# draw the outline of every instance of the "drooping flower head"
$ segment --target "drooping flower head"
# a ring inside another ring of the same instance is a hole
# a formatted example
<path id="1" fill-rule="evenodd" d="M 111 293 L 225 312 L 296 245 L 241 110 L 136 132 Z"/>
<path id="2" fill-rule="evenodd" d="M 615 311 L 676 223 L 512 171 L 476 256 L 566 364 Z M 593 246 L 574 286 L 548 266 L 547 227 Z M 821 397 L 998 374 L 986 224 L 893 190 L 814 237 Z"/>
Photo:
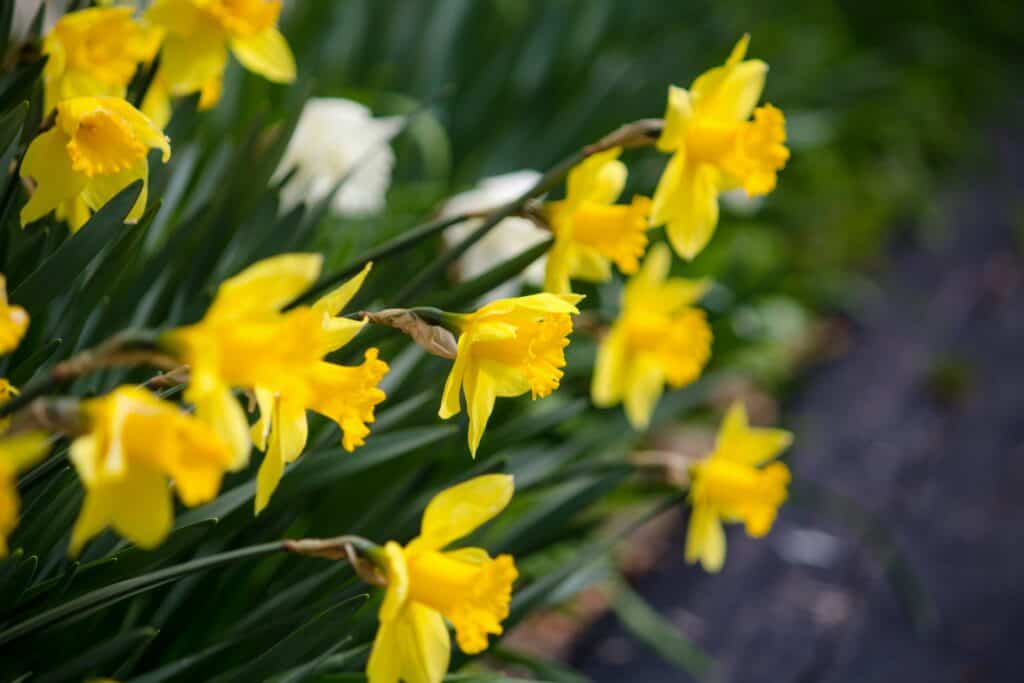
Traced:
<path id="1" fill-rule="evenodd" d="M 571 316 L 579 312 L 575 305 L 584 297 L 575 294 L 559 295 L 544 293 L 529 296 L 496 300 L 469 314 L 452 316 L 452 324 L 458 328 L 459 335 L 456 358 L 445 385 L 439 415 L 444 420 L 460 412 L 460 388 L 465 395 L 469 420 L 469 446 L 474 457 L 497 397 L 514 397 L 530 392 L 534 399 L 545 397 L 558 387 L 565 363 L 564 351 L 573 327 Z"/>
<path id="2" fill-rule="evenodd" d="M 20 508 L 20 501 L 16 484 L 17 474 L 40 460 L 47 453 L 49 442 L 47 435 L 42 432 L 25 432 L 15 435 L 0 437 L 0 557 L 6 557 L 8 550 L 7 538 L 17 525 Z"/>
<path id="3" fill-rule="evenodd" d="M 369 268 L 311 306 L 299 306 L 282 313 L 281 309 L 308 289 L 319 275 L 323 258 L 316 254 L 285 254 L 258 262 L 223 283 L 204 318 L 198 323 L 166 332 L 161 343 L 190 368 L 190 381 L 184 397 L 196 407 L 196 415 L 219 431 L 232 448 L 235 468 L 247 464 L 251 444 L 249 427 L 244 411 L 232 392 L 233 387 L 254 392 L 262 416 L 251 432 L 259 448 L 268 450 L 259 477 L 257 510 L 265 505 L 283 473 L 284 464 L 297 458 L 306 442 L 306 410 L 313 409 L 338 422 L 343 434 L 343 445 L 350 450 L 362 444 L 373 418 L 373 407 L 385 398 L 377 386 L 388 368 L 377 356 L 377 349 L 368 349 L 363 365 L 349 368 L 324 362 L 323 356 L 349 342 L 364 324 L 336 316 L 357 291 Z"/>
<path id="4" fill-rule="evenodd" d="M 712 334 L 703 311 L 693 305 L 707 290 L 708 282 L 668 277 L 671 264 L 671 255 L 665 244 L 658 244 L 651 249 L 640 271 L 628 281 L 624 289 L 621 314 L 600 343 L 593 377 L 592 396 L 595 404 L 602 407 L 623 403 L 630 423 L 638 430 L 646 428 L 665 384 L 678 389 L 699 377 L 710 356 Z"/>
<path id="5" fill-rule="evenodd" d="M 477 477 L 443 491 L 432 499 L 424 513 L 420 535 L 404 547 L 394 541 L 387 543 L 383 550 L 388 585 L 379 615 L 380 625 L 368 662 L 367 671 L 369 683 L 439 683 L 447 672 L 451 647 L 445 619 L 454 626 L 457 644 L 466 654 L 475 654 L 487 649 L 489 635 L 501 635 L 503 620 L 508 616 L 512 585 L 518 576 L 513 559 L 509 554 L 492 557 L 481 547 L 445 551 L 446 546 L 468 534 L 494 517 L 505 508 L 513 495 L 514 485 L 512 476 L 495 474 Z"/>
<path id="6" fill-rule="evenodd" d="M 323 200 L 344 178 L 344 183 L 333 197 L 331 207 L 334 213 L 343 216 L 362 216 L 379 212 L 384 208 L 395 158 L 390 142 L 402 129 L 402 120 L 398 117 L 375 118 L 365 105 L 343 98 L 314 98 L 307 101 L 273 179 L 277 181 L 290 173 L 290 177 L 281 189 L 281 211 L 286 212 L 303 203 L 314 204 Z"/>
<path id="7" fill-rule="evenodd" d="M 722 423 L 713 452 L 690 469 L 691 485 L 689 499 L 693 508 L 688 527 L 685 554 L 687 563 L 700 562 L 706 571 L 717 572 L 723 567 L 726 552 L 723 522 L 743 522 L 750 537 L 762 537 L 769 532 L 779 508 L 786 499 L 791 473 L 785 463 L 771 462 L 792 443 L 792 434 L 786 430 L 749 427 L 744 404 L 737 402 L 730 407 Z"/>
<path id="8" fill-rule="evenodd" d="M 43 51 L 48 58 L 44 69 L 45 99 L 44 110 L 49 113 L 61 100 L 84 96 L 101 96 L 124 97 L 128 85 L 140 63 L 152 59 L 158 45 L 159 36 L 153 31 L 145 28 L 133 18 L 133 9 L 129 7 L 86 8 L 64 15 L 44 38 Z"/>
<path id="9" fill-rule="evenodd" d="M 24 308 L 10 304 L 7 297 L 6 280 L 5 276 L 0 275 L 0 354 L 8 353 L 16 348 L 25 334 L 29 324 L 29 317 Z"/>
<path id="10" fill-rule="evenodd" d="M 170 158 L 169 140 L 143 114 L 122 98 L 101 96 L 66 99 L 58 104 L 55 125 L 35 138 L 28 147 L 21 168 L 21 176 L 34 178 L 37 186 L 21 213 L 22 227 L 56 210 L 58 219 L 67 220 L 72 231 L 78 231 L 91 215 L 123 189 L 137 180 L 143 180 L 142 191 L 127 217 L 127 222 L 135 222 L 141 217 L 146 207 L 148 174 L 147 154 L 150 148 L 161 149 L 164 163 Z"/>
<path id="11" fill-rule="evenodd" d="M 751 196 L 762 195 L 774 190 L 777 173 L 790 157 L 786 145 L 785 121 L 781 111 L 769 104 L 755 109 L 762 92 L 768 67 L 762 60 L 745 60 L 749 37 L 744 35 L 734 48 L 725 65 L 711 69 L 696 79 L 689 90 L 670 86 L 664 129 L 657 143 L 659 149 L 673 154 L 656 188 L 651 215 L 651 225 L 664 225 L 675 251 L 686 260 L 695 257 L 710 240 L 718 220 L 718 196 L 720 192 L 741 187 Z"/>
<path id="12" fill-rule="evenodd" d="M 549 293 L 566 294 L 571 292 L 570 278 L 599 282 L 610 279 L 612 261 L 625 274 L 635 273 L 646 246 L 650 200 L 641 196 L 634 197 L 630 205 L 615 204 L 625 185 L 628 173 L 626 166 L 618 158 L 622 149 L 617 147 L 593 155 L 572 169 L 568 175 L 566 199 L 549 203 L 548 208 L 555 243 L 548 255 L 544 288 Z"/>
<path id="13" fill-rule="evenodd" d="M 146 18 L 165 32 L 160 54 L 159 83 L 155 92 L 177 96 L 201 92 L 201 108 L 213 107 L 219 99 L 223 74 L 226 67 L 229 49 L 245 68 L 274 82 L 287 83 L 295 79 L 296 69 L 293 55 L 285 39 L 276 27 L 281 8 L 281 0 L 156 0 L 146 13 Z M 153 102 L 147 109 L 162 110 L 166 106 Z"/>
<path id="14" fill-rule="evenodd" d="M 174 514 L 169 481 L 182 503 L 191 507 L 211 500 L 218 492 L 222 476 L 231 464 L 232 455 L 228 446 L 209 426 L 170 403 L 141 388 L 122 386 L 106 396 L 82 402 L 81 408 L 88 430 L 71 443 L 70 458 L 86 490 L 82 509 L 73 527 L 69 552 L 76 556 L 87 541 L 108 526 L 141 547 L 152 548 L 161 543 L 171 529 Z"/>

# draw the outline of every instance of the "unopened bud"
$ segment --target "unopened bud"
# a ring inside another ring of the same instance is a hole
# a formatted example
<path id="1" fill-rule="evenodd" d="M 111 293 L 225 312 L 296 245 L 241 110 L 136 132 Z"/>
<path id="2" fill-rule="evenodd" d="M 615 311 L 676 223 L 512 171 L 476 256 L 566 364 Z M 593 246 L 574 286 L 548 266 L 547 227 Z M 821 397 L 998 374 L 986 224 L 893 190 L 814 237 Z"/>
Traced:
<path id="1" fill-rule="evenodd" d="M 430 323 L 414 310 L 397 308 L 373 312 L 363 312 L 364 316 L 369 322 L 390 327 L 401 330 L 409 336 L 422 348 L 429 353 L 447 359 L 455 359 L 457 350 L 457 343 L 452 332 L 440 325 Z"/>

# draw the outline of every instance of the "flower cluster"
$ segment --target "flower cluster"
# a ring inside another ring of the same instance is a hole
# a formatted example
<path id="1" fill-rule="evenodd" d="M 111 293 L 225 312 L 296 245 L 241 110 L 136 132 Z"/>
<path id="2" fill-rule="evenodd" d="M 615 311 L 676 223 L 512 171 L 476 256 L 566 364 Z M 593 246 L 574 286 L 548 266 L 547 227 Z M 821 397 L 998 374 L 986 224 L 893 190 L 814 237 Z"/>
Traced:
<path id="1" fill-rule="evenodd" d="M 365 348 L 359 365 L 341 365 L 330 358 L 371 322 L 390 323 L 453 364 L 440 394 L 440 419 L 468 413 L 468 453 L 476 457 L 498 397 L 544 399 L 560 387 L 567 363 L 566 352 L 584 296 L 573 291 L 574 281 L 605 283 L 624 275 L 618 314 L 590 325 L 599 337 L 590 392 L 594 406 L 621 406 L 635 431 L 649 428 L 662 393 L 697 381 L 711 359 L 712 329 L 699 303 L 712 283 L 672 275 L 672 251 L 690 261 L 710 242 L 717 222 L 719 193 L 740 188 L 752 197 L 769 193 L 788 157 L 783 114 L 771 105 L 758 106 L 768 66 L 746 56 L 748 37 L 743 37 L 725 63 L 698 77 L 689 89 L 670 87 L 666 114 L 654 135 L 607 139 L 585 149 L 567 174 L 564 198 L 547 201 L 537 196 L 553 184 L 531 172 L 514 176 L 515 191 L 481 212 L 487 217 L 512 206 L 477 247 L 496 251 L 496 259 L 470 251 L 473 273 L 550 238 L 541 293 L 487 300 L 474 311 L 460 313 L 428 309 L 392 309 L 391 314 L 342 314 L 371 272 L 371 264 L 309 304 L 304 297 L 326 290 L 320 254 L 288 253 L 260 260 L 221 283 L 201 320 L 160 332 L 150 350 L 184 386 L 181 404 L 165 400 L 143 387 L 126 385 L 77 403 L 65 421 L 41 430 L 4 420 L 0 427 L 0 554 L 20 515 L 15 477 L 47 455 L 51 434 L 70 438 L 69 459 L 86 493 L 68 545 L 72 557 L 108 526 L 143 549 L 161 544 L 174 525 L 174 499 L 190 508 L 216 498 L 225 474 L 247 468 L 253 445 L 262 453 L 253 499 L 257 515 L 269 505 L 287 469 L 307 449 L 309 410 L 335 423 L 343 450 L 352 453 L 368 439 L 389 367 L 376 347 Z M 31 192 L 21 211 L 22 227 L 53 212 L 75 232 L 125 187 L 141 180 L 141 190 L 126 219 L 137 222 L 146 210 L 150 150 L 168 163 L 171 143 L 162 131 L 171 116 L 171 97 L 197 95 L 200 110 L 217 104 L 229 52 L 247 69 L 280 84 L 296 79 L 295 59 L 278 28 L 281 0 L 155 0 L 140 18 L 130 8 L 110 7 L 75 11 L 59 21 L 44 39 L 46 128 L 28 146 L 19 169 Z M 474 478 L 436 495 L 426 507 L 419 536 L 403 546 L 395 541 L 362 549 L 387 587 L 367 671 L 370 683 L 439 682 L 448 670 L 451 647 L 447 623 L 463 653 L 479 654 L 503 629 L 518 571 L 511 555 L 492 557 L 482 548 L 447 549 L 504 510 L 513 497 L 513 477 L 494 473 Z M 714 451 L 689 468 L 691 514 L 684 557 L 712 572 L 721 569 L 725 555 L 724 522 L 743 522 L 752 537 L 766 534 L 787 494 L 789 469 L 773 459 L 792 441 L 788 431 L 750 427 L 742 404 L 727 412 Z M 387 142 L 401 129 L 398 120 L 375 120 L 358 104 L 316 99 L 308 107 L 277 171 L 284 210 L 332 197 L 339 213 L 362 213 L 382 206 L 394 156 Z M 659 151 L 672 154 L 651 198 L 639 194 L 620 202 L 629 180 L 623 149 L 654 142 Z M 29 323 L 26 311 L 9 303 L 0 277 L 0 354 L 15 350 Z M 322 142 L 323 130 L 343 118 L 359 141 Z M 366 196 L 338 194 L 337 184 L 359 166 Z M 124 98 L 141 67 L 147 89 L 141 111 Z M 480 217 L 463 196 L 462 230 L 478 230 Z M 18 391 L 0 379 L 0 404 Z M 664 225 L 669 248 L 652 230 Z"/>

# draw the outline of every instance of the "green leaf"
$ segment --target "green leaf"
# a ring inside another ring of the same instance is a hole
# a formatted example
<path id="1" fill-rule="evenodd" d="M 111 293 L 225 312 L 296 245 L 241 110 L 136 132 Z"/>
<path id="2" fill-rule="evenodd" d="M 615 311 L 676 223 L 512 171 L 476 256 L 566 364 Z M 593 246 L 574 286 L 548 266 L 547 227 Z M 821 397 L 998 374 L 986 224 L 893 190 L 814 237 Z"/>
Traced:
<path id="1" fill-rule="evenodd" d="M 315 655 L 321 647 L 331 647 L 326 644 L 349 640 L 344 636 L 343 625 L 351 619 L 356 609 L 365 602 L 368 596 L 362 595 L 344 599 L 314 616 L 273 646 L 245 665 L 214 679 L 215 683 L 226 683 L 234 681 L 262 680 L 291 668 Z"/>
<path id="2" fill-rule="evenodd" d="M 29 110 L 29 101 L 23 101 L 1 117 L 0 118 L 0 150 L 7 151 L 10 146 L 16 143 L 20 135 L 24 122 Z M 2 168 L 7 168 L 6 164 Z"/>
<path id="3" fill-rule="evenodd" d="M 14 71 L 0 78 L 0 112 L 6 112 L 30 98 L 33 89 L 38 81 L 46 62 L 45 57 L 30 64 L 20 67 Z"/>
<path id="4" fill-rule="evenodd" d="M 639 640 L 649 646 L 666 661 L 698 680 L 704 679 L 712 668 L 714 662 L 705 652 L 679 632 L 675 625 L 660 615 L 638 594 L 629 587 L 625 580 L 621 579 L 610 586 L 608 591 L 611 602 L 611 607 L 626 629 Z"/>
<path id="5" fill-rule="evenodd" d="M 5 628 L 0 633 L 0 646 L 43 628 L 85 615 L 141 593 L 177 580 L 195 572 L 283 550 L 279 541 L 213 555 L 115 583 L 93 591 Z"/>
<path id="6" fill-rule="evenodd" d="M 32 316 L 44 315 L 53 298 L 66 291 L 69 282 L 73 281 L 93 260 L 100 252 L 117 238 L 124 225 L 124 221 L 138 197 L 142 184 L 141 180 L 129 185 L 92 216 L 82 228 L 68 239 L 11 293 L 11 300 L 26 308 Z"/>
<path id="7" fill-rule="evenodd" d="M 107 639 L 100 645 L 72 657 L 62 657 L 66 663 L 59 668 L 47 674 L 32 679 L 41 683 L 61 683 L 67 681 L 77 681 L 88 675 L 100 673 L 114 668 L 146 645 L 150 641 L 158 635 L 158 630 L 148 627 L 141 627 Z"/>
<path id="8" fill-rule="evenodd" d="M 38 565 L 38 559 L 35 555 L 24 558 L 24 552 L 19 548 L 13 552 L 0 569 L 0 613 L 5 613 L 16 603 L 31 584 Z"/>

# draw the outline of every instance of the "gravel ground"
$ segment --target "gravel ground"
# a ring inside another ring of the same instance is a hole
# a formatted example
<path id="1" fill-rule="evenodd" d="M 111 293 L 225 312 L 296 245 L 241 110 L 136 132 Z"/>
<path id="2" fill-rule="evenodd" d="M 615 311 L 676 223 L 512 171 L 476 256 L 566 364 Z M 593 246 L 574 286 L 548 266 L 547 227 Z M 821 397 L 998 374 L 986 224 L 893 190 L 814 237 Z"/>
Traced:
<path id="1" fill-rule="evenodd" d="M 793 496 L 768 539 L 754 542 L 732 528 L 725 571 L 712 577 L 682 563 L 682 528 L 678 547 L 634 586 L 646 599 L 717 660 L 711 681 L 779 683 L 909 681 L 972 683 L 1024 680 L 1015 656 L 1024 636 L 1024 342 L 1024 262 L 1015 239 L 1024 227 L 1024 131 L 992 134 L 995 164 L 961 179 L 943 199 L 949 227 L 945 238 L 895 245 L 888 272 L 878 279 L 879 291 L 857 318 L 851 350 L 842 359 L 816 372 L 787 406 L 788 424 L 798 437 L 789 459 L 796 481 Z M 690 680 L 628 634 L 613 616 L 604 617 L 585 633 L 570 661 L 595 681 L 655 683 Z"/>

